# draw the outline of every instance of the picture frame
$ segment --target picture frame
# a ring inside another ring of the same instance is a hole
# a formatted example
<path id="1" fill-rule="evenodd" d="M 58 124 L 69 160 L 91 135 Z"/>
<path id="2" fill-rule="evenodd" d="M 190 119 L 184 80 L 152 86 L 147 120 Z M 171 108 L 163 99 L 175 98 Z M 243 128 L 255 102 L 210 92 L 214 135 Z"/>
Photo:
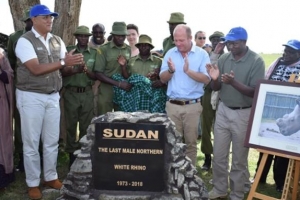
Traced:
<path id="1" fill-rule="evenodd" d="M 266 150 L 292 156 L 300 156 L 300 84 L 296 83 L 265 80 L 260 80 L 257 84 L 254 97 L 245 141 L 245 146 L 253 148 Z"/>

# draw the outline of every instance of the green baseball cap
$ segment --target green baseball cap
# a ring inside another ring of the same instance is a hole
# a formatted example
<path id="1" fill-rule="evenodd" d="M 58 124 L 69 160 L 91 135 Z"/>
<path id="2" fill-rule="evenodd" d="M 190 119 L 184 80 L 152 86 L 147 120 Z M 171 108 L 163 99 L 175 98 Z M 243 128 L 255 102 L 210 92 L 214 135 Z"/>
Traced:
<path id="1" fill-rule="evenodd" d="M 166 22 L 169 22 L 167 23 L 182 24 L 186 24 L 184 21 L 184 14 L 183 14 L 179 12 L 173 12 L 175 13 L 171 13 L 170 20 Z"/>
<path id="2" fill-rule="evenodd" d="M 153 43 L 152 45 L 152 41 L 151 37 L 147 36 L 149 35 L 141 34 L 143 35 L 140 35 L 138 43 L 135 44 L 136 47 L 138 47 L 138 45 L 143 44 L 149 44 L 151 47 L 152 50 L 154 47 Z"/>
<path id="3" fill-rule="evenodd" d="M 76 30 L 73 34 L 74 36 L 77 35 L 86 35 L 91 36 L 92 34 L 90 32 L 88 27 L 86 26 L 79 26 L 79 28 L 78 26 Z"/>
<path id="4" fill-rule="evenodd" d="M 114 22 L 112 28 L 112 30 L 110 34 L 117 35 L 128 35 L 126 23 L 125 25 L 125 22 Z"/>

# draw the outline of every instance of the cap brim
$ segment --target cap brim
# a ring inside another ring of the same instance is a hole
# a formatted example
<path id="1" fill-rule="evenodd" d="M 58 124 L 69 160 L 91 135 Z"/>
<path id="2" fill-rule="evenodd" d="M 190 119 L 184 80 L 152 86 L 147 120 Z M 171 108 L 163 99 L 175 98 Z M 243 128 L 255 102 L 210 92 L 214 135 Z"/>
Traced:
<path id="1" fill-rule="evenodd" d="M 284 44 L 281 46 L 287 46 L 293 48 L 295 50 L 300 50 L 298 48 L 292 45 L 288 44 Z"/>
<path id="2" fill-rule="evenodd" d="M 49 15 L 55 17 L 59 16 L 59 14 L 55 12 L 48 12 L 50 13 L 39 14 L 35 16 L 30 16 L 32 19 L 32 17 L 41 16 L 45 16 Z"/>
<path id="3" fill-rule="evenodd" d="M 155 48 L 154 47 L 152 44 L 148 43 L 136 43 L 135 46 L 137 47 L 141 44 L 147 44 L 151 46 L 151 49 Z"/>

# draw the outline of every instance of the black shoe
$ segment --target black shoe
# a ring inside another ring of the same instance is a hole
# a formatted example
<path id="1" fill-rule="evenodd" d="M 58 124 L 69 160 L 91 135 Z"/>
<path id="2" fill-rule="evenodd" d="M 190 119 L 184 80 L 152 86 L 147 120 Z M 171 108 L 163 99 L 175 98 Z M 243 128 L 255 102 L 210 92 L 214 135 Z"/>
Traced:
<path id="1" fill-rule="evenodd" d="M 211 167 L 211 155 L 209 154 L 205 154 L 205 160 L 203 166 L 201 168 L 202 170 L 209 171 Z"/>
<path id="2" fill-rule="evenodd" d="M 282 193 L 283 191 L 283 186 L 276 186 L 276 191 Z"/>
<path id="3" fill-rule="evenodd" d="M 70 169 L 72 165 L 76 158 L 76 157 L 73 153 L 69 153 L 69 169 Z"/>
<path id="4" fill-rule="evenodd" d="M 16 167 L 16 171 L 23 172 L 25 171 L 24 166 L 23 153 L 19 153 L 19 162 L 17 166 Z"/>

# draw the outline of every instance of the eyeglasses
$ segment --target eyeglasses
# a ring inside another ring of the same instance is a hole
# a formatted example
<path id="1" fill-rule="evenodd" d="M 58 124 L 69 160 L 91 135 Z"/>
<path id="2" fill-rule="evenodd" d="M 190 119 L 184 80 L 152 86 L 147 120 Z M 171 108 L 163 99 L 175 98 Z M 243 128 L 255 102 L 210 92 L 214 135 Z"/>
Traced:
<path id="1" fill-rule="evenodd" d="M 48 15 L 44 16 L 35 16 L 38 17 L 44 20 L 49 20 L 50 19 L 51 20 L 55 17 Z"/>
<path id="2" fill-rule="evenodd" d="M 207 38 L 205 37 L 198 37 L 199 40 L 203 40 L 201 39 L 205 40 Z"/>

